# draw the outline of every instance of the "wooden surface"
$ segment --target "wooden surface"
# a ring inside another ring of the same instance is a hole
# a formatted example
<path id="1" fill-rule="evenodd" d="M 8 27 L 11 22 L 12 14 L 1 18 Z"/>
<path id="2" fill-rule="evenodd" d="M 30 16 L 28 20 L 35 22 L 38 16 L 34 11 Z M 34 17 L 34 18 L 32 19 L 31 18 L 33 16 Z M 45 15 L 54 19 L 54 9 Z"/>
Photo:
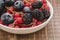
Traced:
<path id="1" fill-rule="evenodd" d="M 0 31 L 0 40 L 60 40 L 60 0 L 49 0 L 53 6 L 54 8 L 54 15 L 52 19 L 46 27 L 37 32 L 31 34 L 23 35 L 18 35 L 12 34 L 2 31 Z"/>

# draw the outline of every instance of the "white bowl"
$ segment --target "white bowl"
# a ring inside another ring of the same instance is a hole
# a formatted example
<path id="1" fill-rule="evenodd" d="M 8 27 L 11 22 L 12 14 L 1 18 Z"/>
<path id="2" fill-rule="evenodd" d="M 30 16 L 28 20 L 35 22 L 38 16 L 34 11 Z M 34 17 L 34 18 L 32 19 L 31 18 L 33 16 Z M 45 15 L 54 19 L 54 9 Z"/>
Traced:
<path id="1" fill-rule="evenodd" d="M 15 34 L 26 34 L 35 32 L 41 29 L 46 26 L 51 19 L 53 15 L 53 8 L 49 1 L 47 1 L 47 3 L 50 8 L 50 17 L 47 19 L 48 20 L 43 23 L 37 26 L 29 28 L 12 28 L 5 26 L 1 24 L 0 25 L 0 29 L 1 29 L 7 32 Z"/>

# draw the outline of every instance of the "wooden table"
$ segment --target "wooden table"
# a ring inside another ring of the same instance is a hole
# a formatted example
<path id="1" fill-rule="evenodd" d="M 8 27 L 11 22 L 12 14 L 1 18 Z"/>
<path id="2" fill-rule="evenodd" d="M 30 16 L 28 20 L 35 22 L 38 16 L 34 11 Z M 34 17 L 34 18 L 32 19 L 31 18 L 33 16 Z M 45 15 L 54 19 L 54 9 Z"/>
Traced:
<path id="1" fill-rule="evenodd" d="M 0 31 L 0 40 L 60 40 L 60 0 L 49 0 L 52 4 L 54 8 L 54 15 L 52 19 L 46 27 L 37 32 L 31 34 L 21 35 L 12 34 L 5 32 L 1 30 Z"/>

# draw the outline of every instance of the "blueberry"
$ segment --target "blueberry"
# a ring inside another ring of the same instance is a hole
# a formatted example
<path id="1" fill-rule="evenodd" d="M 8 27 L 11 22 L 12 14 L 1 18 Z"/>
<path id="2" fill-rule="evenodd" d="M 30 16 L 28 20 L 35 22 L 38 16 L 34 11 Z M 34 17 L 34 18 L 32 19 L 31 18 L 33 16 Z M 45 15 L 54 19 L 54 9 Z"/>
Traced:
<path id="1" fill-rule="evenodd" d="M 33 11 L 28 7 L 24 7 L 23 12 L 26 13 L 31 13 Z"/>
<path id="2" fill-rule="evenodd" d="M 23 18 L 23 23 L 26 24 L 26 25 L 31 23 L 32 22 L 32 18 L 33 18 L 31 14 L 32 13 L 24 13 Z"/>
<path id="3" fill-rule="evenodd" d="M 34 9 L 32 14 L 35 19 L 42 21 L 44 19 L 44 15 L 43 14 L 39 9 L 35 9 L 35 11 Z"/>
<path id="4" fill-rule="evenodd" d="M 5 5 L 8 7 L 12 6 L 14 4 L 15 0 L 4 0 Z"/>
<path id="5" fill-rule="evenodd" d="M 0 17 L 3 13 L 4 11 L 5 13 L 5 8 L 4 1 L 2 0 L 0 0 Z"/>
<path id="6" fill-rule="evenodd" d="M 37 1 L 35 2 L 34 2 L 31 4 L 33 8 L 37 9 L 35 8 L 41 8 L 43 4 L 42 3 L 41 1 Z"/>
<path id="7" fill-rule="evenodd" d="M 48 10 L 44 9 L 42 9 L 43 15 L 44 13 L 44 18 L 49 18 L 50 14 L 50 12 Z"/>
<path id="8" fill-rule="evenodd" d="M 21 1 L 17 1 L 14 3 L 14 7 L 16 11 L 21 11 L 24 7 L 24 3 Z"/>
<path id="9" fill-rule="evenodd" d="M 13 23 L 14 20 L 12 15 L 8 13 L 5 13 L 1 15 L 1 21 L 5 24 L 9 24 Z"/>

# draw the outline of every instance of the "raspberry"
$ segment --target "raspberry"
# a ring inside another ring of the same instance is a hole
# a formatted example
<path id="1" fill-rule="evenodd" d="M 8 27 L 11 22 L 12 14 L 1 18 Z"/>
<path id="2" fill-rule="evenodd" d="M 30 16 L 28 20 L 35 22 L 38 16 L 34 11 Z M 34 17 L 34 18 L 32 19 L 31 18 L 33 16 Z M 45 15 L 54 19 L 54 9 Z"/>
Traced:
<path id="1" fill-rule="evenodd" d="M 36 22 L 38 21 L 34 18 L 33 17 L 32 22 Z"/>
<path id="2" fill-rule="evenodd" d="M 17 18 L 17 23 L 22 23 L 23 21 L 21 17 Z"/>
<path id="3" fill-rule="evenodd" d="M 43 2 L 41 3 L 46 3 L 46 0 L 40 0 Z"/>
<path id="4" fill-rule="evenodd" d="M 44 2 L 43 7 L 47 6 L 46 2 L 45 4 Z"/>
<path id="5" fill-rule="evenodd" d="M 24 5 L 29 7 L 31 5 L 28 3 L 24 3 L 26 4 Z"/>
<path id="6" fill-rule="evenodd" d="M 42 24 L 42 23 L 43 22 L 39 21 L 38 20 L 37 25 Z"/>
<path id="7" fill-rule="evenodd" d="M 1 20 L 0 23 L 1 24 L 2 24 Z"/>
<path id="8" fill-rule="evenodd" d="M 47 6 L 44 7 L 48 10 L 49 10 L 51 9 Z"/>
<path id="9" fill-rule="evenodd" d="M 21 14 L 18 13 L 14 14 L 14 17 L 20 17 L 20 15 Z"/>

